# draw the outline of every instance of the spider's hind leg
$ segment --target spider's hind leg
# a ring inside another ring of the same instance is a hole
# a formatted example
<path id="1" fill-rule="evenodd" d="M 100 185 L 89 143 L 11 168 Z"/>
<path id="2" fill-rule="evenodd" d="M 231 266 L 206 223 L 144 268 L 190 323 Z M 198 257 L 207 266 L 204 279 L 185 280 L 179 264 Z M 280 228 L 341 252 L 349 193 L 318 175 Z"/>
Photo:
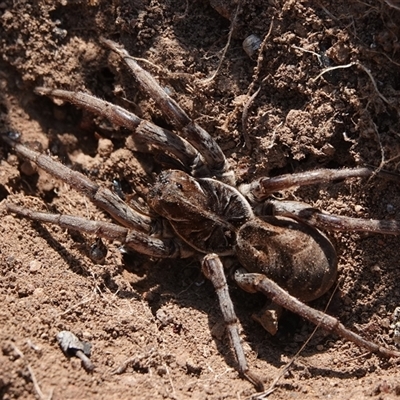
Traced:
<path id="1" fill-rule="evenodd" d="M 380 220 L 356 218 L 326 213 L 305 203 L 294 201 L 283 201 L 269 200 L 265 205 L 268 211 L 276 215 L 292 218 L 312 225 L 322 230 L 353 231 L 376 233 L 383 234 L 400 235 L 400 221 L 394 220 Z M 262 215 L 262 210 L 258 215 Z"/>
<path id="2" fill-rule="evenodd" d="M 231 343 L 235 353 L 238 364 L 239 373 L 252 383 L 258 391 L 263 391 L 263 384 L 260 379 L 249 370 L 246 358 L 241 341 L 239 333 L 238 321 L 231 298 L 230 297 L 227 283 L 222 262 L 217 254 L 208 254 L 203 258 L 202 265 L 202 270 L 204 274 L 212 283 L 215 289 L 226 326 Z"/>
<path id="3" fill-rule="evenodd" d="M 314 309 L 295 298 L 266 276 L 258 273 L 248 273 L 245 269 L 241 268 L 235 271 L 234 278 L 239 287 L 246 291 L 251 293 L 260 292 L 264 294 L 274 302 L 310 321 L 324 329 L 350 341 L 370 351 L 384 357 L 400 357 L 400 352 L 374 343 L 363 338 L 359 335 L 349 330 L 335 318 L 315 309 Z"/>

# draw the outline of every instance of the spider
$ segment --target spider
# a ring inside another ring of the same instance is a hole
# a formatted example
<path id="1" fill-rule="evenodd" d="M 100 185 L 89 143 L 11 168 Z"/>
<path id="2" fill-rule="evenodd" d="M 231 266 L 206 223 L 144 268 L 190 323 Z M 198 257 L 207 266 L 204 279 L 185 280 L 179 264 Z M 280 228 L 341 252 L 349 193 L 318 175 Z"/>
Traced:
<path id="1" fill-rule="evenodd" d="M 18 154 L 85 195 L 96 205 L 109 214 L 119 224 L 100 221 L 94 221 L 74 216 L 38 212 L 10 203 L 6 204 L 8 211 L 30 219 L 54 224 L 107 239 L 120 241 L 125 248 L 154 258 L 179 258 L 196 257 L 200 259 L 204 275 L 211 280 L 217 294 L 223 316 L 236 358 L 238 373 L 253 383 L 257 390 L 263 390 L 262 380 L 249 369 L 240 339 L 238 322 L 228 290 L 227 279 L 222 260 L 227 256 L 236 256 L 241 266 L 227 274 L 239 287 L 250 293 L 261 292 L 271 299 L 273 303 L 258 314 L 257 318 L 268 331 L 275 333 L 280 306 L 288 309 L 318 325 L 378 354 L 387 357 L 400 357 L 400 352 L 373 343 L 347 329 L 335 318 L 310 307 L 304 303 L 318 298 L 329 290 L 335 281 L 337 272 L 337 258 L 333 244 L 319 229 L 363 231 L 387 234 L 400 234 L 400 222 L 394 221 L 364 220 L 328 214 L 303 203 L 273 200 L 271 194 L 284 189 L 355 177 L 370 177 L 376 173 L 368 168 L 334 170 L 324 169 L 269 178 L 263 177 L 237 187 L 236 178 L 221 149 L 213 138 L 190 118 L 183 110 L 137 62 L 119 45 L 109 40 L 101 39 L 102 43 L 123 59 L 145 92 L 152 97 L 176 131 L 172 132 L 155 125 L 118 106 L 84 93 L 38 87 L 37 93 L 67 101 L 108 119 L 113 123 L 131 130 L 136 140 L 146 145 L 149 153 L 159 155 L 160 162 L 171 166 L 172 161 L 180 168 L 167 169 L 159 174 L 155 183 L 149 190 L 147 197 L 149 214 L 134 202 L 126 203 L 115 193 L 98 185 L 82 174 L 67 167 L 48 156 L 28 148 L 10 135 L 2 137 Z"/>

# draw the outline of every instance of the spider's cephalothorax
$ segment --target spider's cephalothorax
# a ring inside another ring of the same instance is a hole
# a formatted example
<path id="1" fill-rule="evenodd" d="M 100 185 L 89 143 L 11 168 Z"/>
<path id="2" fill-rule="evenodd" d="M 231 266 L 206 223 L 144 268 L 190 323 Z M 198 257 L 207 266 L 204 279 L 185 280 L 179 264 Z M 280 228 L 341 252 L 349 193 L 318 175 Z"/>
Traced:
<path id="1" fill-rule="evenodd" d="M 127 248 L 152 257 L 171 258 L 200 257 L 204 274 L 212 281 L 219 299 L 221 309 L 238 363 L 238 370 L 260 390 L 263 382 L 249 371 L 240 338 L 237 320 L 229 294 L 221 256 L 236 256 L 242 268 L 237 268 L 232 275 L 234 281 L 245 291 L 265 293 L 275 304 L 288 309 L 333 332 L 383 356 L 399 358 L 400 352 L 377 345 L 348 330 L 334 318 L 311 308 L 302 302 L 312 300 L 322 295 L 332 286 L 336 276 L 336 254 L 331 242 L 318 229 L 354 230 L 400 235 L 400 224 L 395 221 L 364 220 L 331 215 L 301 203 L 271 200 L 270 195 L 275 192 L 292 187 L 355 177 L 370 177 L 374 172 L 367 168 L 332 170 L 323 169 L 271 178 L 265 177 L 235 188 L 235 177 L 221 149 L 209 134 L 196 124 L 160 86 L 150 74 L 142 69 L 126 51 L 113 42 L 102 39 L 103 44 L 122 57 L 141 86 L 156 102 L 171 124 L 176 127 L 177 133 L 159 127 L 118 106 L 84 93 L 44 88 L 37 88 L 38 93 L 70 102 L 109 119 L 112 123 L 129 129 L 137 140 L 146 144 L 149 152 L 166 154 L 169 159 L 173 158 L 183 170 L 167 170 L 161 173 L 153 186 L 149 190 L 147 201 L 152 213 L 148 215 L 131 207 L 112 191 L 101 187 L 82 174 L 70 169 L 46 155 L 40 154 L 17 142 L 12 135 L 2 137 L 17 153 L 85 195 L 95 204 L 109 214 L 117 223 L 93 221 L 78 217 L 37 212 L 11 203 L 6 204 L 8 211 L 39 221 L 52 223 L 112 240 L 118 240 Z M 269 331 L 268 323 L 262 314 L 259 319 Z"/>
<path id="2" fill-rule="evenodd" d="M 196 179 L 182 171 L 170 170 L 160 174 L 155 185 L 149 190 L 148 201 L 150 207 L 160 215 L 168 220 L 176 234 L 184 241 L 192 247 L 202 253 L 215 253 L 221 256 L 234 254 L 234 249 L 238 229 L 246 222 L 253 217 L 252 209 L 242 194 L 233 187 L 213 179 L 204 178 Z"/>

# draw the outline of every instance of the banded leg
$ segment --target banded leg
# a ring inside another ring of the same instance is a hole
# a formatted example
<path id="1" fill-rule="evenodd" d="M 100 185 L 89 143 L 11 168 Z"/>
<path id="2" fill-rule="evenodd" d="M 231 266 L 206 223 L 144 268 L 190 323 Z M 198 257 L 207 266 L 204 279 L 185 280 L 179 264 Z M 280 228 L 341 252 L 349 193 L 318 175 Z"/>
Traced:
<path id="1" fill-rule="evenodd" d="M 250 293 L 261 292 L 269 298 L 275 303 L 295 313 L 319 326 L 324 329 L 350 341 L 372 352 L 384 357 L 400 357 L 400 352 L 379 345 L 365 339 L 348 329 L 335 318 L 308 306 L 289 294 L 277 284 L 262 274 L 254 273 L 249 273 L 242 268 L 235 271 L 234 279 L 240 288 Z"/>
<path id="2" fill-rule="evenodd" d="M 400 235 L 400 221 L 392 220 L 383 220 L 365 219 L 329 214 L 318 209 L 311 207 L 308 204 L 294 201 L 283 201 L 269 200 L 265 206 L 268 210 L 268 215 L 272 210 L 272 214 L 292 218 L 301 222 L 305 222 L 320 229 L 343 231 L 355 231 L 397 235 Z"/>
<path id="3" fill-rule="evenodd" d="M 239 191 L 252 201 L 261 202 L 265 200 L 272 194 L 290 188 L 329 182 L 337 180 L 341 180 L 356 177 L 370 177 L 374 175 L 385 178 L 400 181 L 400 176 L 391 172 L 381 171 L 377 172 L 370 168 L 360 167 L 361 168 L 334 170 L 336 169 L 319 169 L 311 171 L 282 175 L 275 177 L 262 177 L 248 184 L 244 184 L 239 187 Z"/>
<path id="4" fill-rule="evenodd" d="M 101 209 L 105 211 L 114 219 L 126 227 L 148 233 L 153 229 L 153 221 L 149 216 L 142 214 L 131 208 L 118 196 L 108 189 L 101 187 L 79 172 L 74 171 L 57 161 L 48 156 L 35 151 L 23 145 L 12 140 L 4 134 L 1 138 L 15 150 L 20 155 L 25 159 L 29 160 L 45 171 L 69 185 L 80 193 L 86 196 L 96 205 Z"/>
<path id="5" fill-rule="evenodd" d="M 115 42 L 102 38 L 101 42 L 110 49 L 119 55 L 129 68 L 143 89 L 156 103 L 170 122 L 188 142 L 190 142 L 203 156 L 210 170 L 219 178 L 227 183 L 234 184 L 234 176 L 232 171 L 230 171 L 229 165 L 222 150 L 213 138 L 202 128 L 193 121 L 179 105 L 179 104 L 168 95 L 150 73 L 141 68 L 137 62 L 130 56 L 128 52 Z"/>
<path id="6" fill-rule="evenodd" d="M 8 211 L 29 219 L 41 222 L 54 224 L 66 229 L 70 229 L 107 239 L 120 241 L 126 248 L 152 257 L 163 258 L 185 258 L 193 255 L 193 251 L 184 244 L 178 239 L 159 239 L 137 231 L 111 223 L 103 221 L 94 221 L 79 217 L 68 215 L 53 214 L 34 211 L 27 208 L 21 207 L 12 203 L 7 203 L 6 207 Z"/>
<path id="7" fill-rule="evenodd" d="M 238 321 L 231 298 L 230 297 L 227 283 L 222 262 L 217 254 L 208 254 L 203 258 L 202 265 L 202 270 L 204 274 L 212 283 L 215 289 L 226 326 L 231 343 L 235 353 L 238 364 L 239 373 L 252 383 L 258 391 L 263 391 L 263 385 L 260 379 L 252 373 L 250 372 L 241 342 L 238 326 Z"/>
<path id="8" fill-rule="evenodd" d="M 143 119 L 121 107 L 82 92 L 74 92 L 63 90 L 39 87 L 34 90 L 38 94 L 48 96 L 66 101 L 91 112 L 99 116 L 107 118 L 110 122 L 118 126 L 123 127 L 131 131 L 134 139 L 146 144 L 153 153 L 155 149 L 160 152 L 170 154 L 179 161 L 183 168 L 195 176 L 203 176 L 209 173 L 207 166 L 204 163 L 201 155 L 189 142 L 170 131 Z"/>

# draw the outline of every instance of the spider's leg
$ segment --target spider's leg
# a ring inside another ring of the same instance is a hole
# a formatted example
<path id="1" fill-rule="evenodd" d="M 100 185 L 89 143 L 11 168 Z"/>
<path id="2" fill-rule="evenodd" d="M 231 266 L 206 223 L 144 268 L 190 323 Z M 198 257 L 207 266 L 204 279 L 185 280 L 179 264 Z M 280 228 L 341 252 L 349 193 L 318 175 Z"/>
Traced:
<path id="1" fill-rule="evenodd" d="M 294 201 L 283 201 L 269 200 L 266 205 L 269 210 L 272 206 L 272 213 L 275 215 L 283 216 L 295 219 L 301 222 L 304 222 L 322 229 L 342 231 L 356 231 L 398 235 L 400 234 L 400 221 L 392 220 L 381 220 L 354 218 L 350 217 L 330 214 L 312 207 L 308 204 Z"/>
<path id="2" fill-rule="evenodd" d="M 119 196 L 107 189 L 101 187 L 78 171 L 74 171 L 57 161 L 48 156 L 35 151 L 23 145 L 12 140 L 4 134 L 1 138 L 11 146 L 20 156 L 33 162 L 39 167 L 55 177 L 68 184 L 76 190 L 89 198 L 93 203 L 113 217 L 117 221 L 126 227 L 149 233 L 153 227 L 153 222 L 151 218 L 136 211 L 129 207 Z"/>
<path id="3" fill-rule="evenodd" d="M 244 290 L 251 293 L 260 292 L 267 296 L 274 302 L 306 319 L 326 330 L 334 333 L 348 340 L 353 342 L 359 346 L 365 348 L 369 351 L 384 357 L 400 357 L 400 352 L 379 345 L 365 339 L 348 329 L 335 318 L 308 306 L 289 294 L 277 284 L 262 274 L 253 273 L 249 273 L 244 269 L 235 270 L 234 279 L 239 286 Z"/>
<path id="4" fill-rule="evenodd" d="M 115 125 L 125 128 L 133 132 L 132 135 L 134 139 L 149 146 L 154 152 L 154 148 L 163 153 L 165 152 L 174 156 L 193 176 L 200 175 L 207 175 L 209 172 L 202 159 L 200 154 L 188 141 L 172 132 L 142 119 L 121 107 L 82 92 L 74 92 L 63 90 L 39 87 L 35 89 L 36 93 L 67 101 L 77 106 L 85 109 L 95 114 L 106 118 Z"/>
<path id="5" fill-rule="evenodd" d="M 336 169 L 320 169 L 297 173 L 281 175 L 276 177 L 262 177 L 248 184 L 244 184 L 239 187 L 240 192 L 252 201 L 260 202 L 266 199 L 272 194 L 293 187 L 297 187 L 322 183 L 326 183 L 332 181 L 356 177 L 370 177 L 376 175 L 386 178 L 399 180 L 400 179 L 398 175 L 382 171 L 377 172 L 372 169 L 364 167 L 359 168 L 335 170 Z"/>
<path id="6" fill-rule="evenodd" d="M 55 214 L 33 211 L 9 202 L 6 206 L 8 211 L 29 219 L 57 225 L 65 229 L 70 229 L 89 234 L 95 235 L 102 238 L 119 241 L 127 248 L 152 257 L 163 258 L 184 258 L 192 255 L 193 251 L 183 244 L 177 239 L 161 239 L 149 236 L 148 234 L 131 229 L 115 224 L 103 221 L 94 221 L 79 217 L 68 215 Z"/>
<path id="7" fill-rule="evenodd" d="M 227 183 L 233 183 L 233 174 L 226 159 L 222 150 L 213 138 L 203 129 L 193 121 L 179 105 L 175 100 L 173 100 L 159 84 L 152 75 L 139 66 L 137 62 L 128 53 L 128 52 L 115 42 L 102 38 L 102 43 L 115 52 L 122 58 L 138 81 L 143 89 L 156 103 L 162 111 L 183 137 L 191 143 L 203 156 L 209 168 L 217 177 L 227 181 Z"/>
<path id="8" fill-rule="evenodd" d="M 239 373 L 251 382 L 259 392 L 263 390 L 263 385 L 260 379 L 252 373 L 250 372 L 241 342 L 239 332 L 238 321 L 231 298 L 229 294 L 228 287 L 222 262 L 217 254 L 208 254 L 203 258 L 202 265 L 202 270 L 205 276 L 212 282 L 219 300 L 219 303 L 228 332 L 231 343 L 235 353 L 238 364 Z"/>

